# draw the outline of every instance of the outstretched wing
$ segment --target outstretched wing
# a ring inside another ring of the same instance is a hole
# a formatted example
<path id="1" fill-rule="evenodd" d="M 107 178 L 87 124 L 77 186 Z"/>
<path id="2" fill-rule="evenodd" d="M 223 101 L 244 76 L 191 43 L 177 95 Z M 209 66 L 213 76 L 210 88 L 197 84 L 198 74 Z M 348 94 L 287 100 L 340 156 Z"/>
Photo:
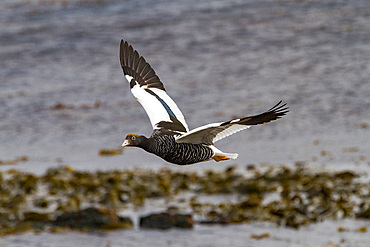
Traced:
<path id="1" fill-rule="evenodd" d="M 177 138 L 175 142 L 181 143 L 185 143 L 202 144 L 211 145 L 216 142 L 224 138 L 242 130 L 249 128 L 253 125 L 263 124 L 280 118 L 285 115 L 289 110 L 287 106 L 280 101 L 273 107 L 267 111 L 261 114 L 253 116 L 249 116 L 244 118 L 231 120 L 226 122 L 214 123 L 199 127 Z"/>
<path id="2" fill-rule="evenodd" d="M 121 40 L 120 47 L 120 61 L 123 72 L 130 85 L 131 92 L 134 96 L 144 108 L 151 122 L 152 126 L 155 131 L 164 131 L 175 134 L 182 134 L 188 132 L 188 127 L 182 113 L 173 100 L 168 96 L 162 83 L 152 68 L 138 52 L 126 41 Z"/>

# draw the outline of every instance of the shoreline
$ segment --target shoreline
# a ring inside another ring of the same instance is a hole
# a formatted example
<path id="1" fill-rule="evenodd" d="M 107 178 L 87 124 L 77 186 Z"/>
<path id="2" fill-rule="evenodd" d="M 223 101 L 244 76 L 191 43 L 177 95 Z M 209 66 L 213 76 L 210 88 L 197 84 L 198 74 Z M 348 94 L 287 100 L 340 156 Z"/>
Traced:
<path id="1" fill-rule="evenodd" d="M 280 166 L 260 168 L 253 165 L 239 166 L 228 166 L 223 170 L 187 171 L 176 171 L 164 168 L 157 170 L 138 169 L 99 171 L 79 171 L 67 166 L 49 169 L 44 175 L 36 175 L 15 170 L 0 171 L 2 182 L 1 217 L 2 235 L 26 232 L 49 232 L 58 231 L 54 223 L 59 216 L 72 212 L 80 212 L 87 208 L 111 210 L 119 217 L 128 217 L 133 223 L 129 228 L 138 228 L 138 221 L 142 216 L 159 213 L 189 214 L 195 226 L 204 224 L 227 225 L 256 222 L 269 222 L 275 225 L 295 229 L 322 221 L 344 219 L 369 219 L 370 215 L 369 181 L 366 179 L 367 175 L 348 170 L 344 171 L 324 171 L 312 170 L 304 163 L 297 162 L 295 167 Z M 87 230 L 101 229 L 88 226 Z M 127 229 L 127 224 L 121 226 Z M 74 230 L 68 227 L 64 230 Z"/>

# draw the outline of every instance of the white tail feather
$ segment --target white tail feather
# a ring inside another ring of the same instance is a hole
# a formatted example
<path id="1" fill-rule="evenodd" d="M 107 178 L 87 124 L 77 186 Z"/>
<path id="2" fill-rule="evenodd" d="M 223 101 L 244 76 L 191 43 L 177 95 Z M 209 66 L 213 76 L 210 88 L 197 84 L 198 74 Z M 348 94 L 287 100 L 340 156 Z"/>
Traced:
<path id="1" fill-rule="evenodd" d="M 232 159 L 237 159 L 238 155 L 237 153 L 222 153 L 222 155 L 226 156 Z"/>
<path id="2" fill-rule="evenodd" d="M 208 146 L 213 150 L 214 154 L 214 156 L 223 156 L 233 159 L 237 159 L 238 155 L 237 153 L 225 153 L 215 147 L 216 146 L 210 145 L 212 146 Z"/>

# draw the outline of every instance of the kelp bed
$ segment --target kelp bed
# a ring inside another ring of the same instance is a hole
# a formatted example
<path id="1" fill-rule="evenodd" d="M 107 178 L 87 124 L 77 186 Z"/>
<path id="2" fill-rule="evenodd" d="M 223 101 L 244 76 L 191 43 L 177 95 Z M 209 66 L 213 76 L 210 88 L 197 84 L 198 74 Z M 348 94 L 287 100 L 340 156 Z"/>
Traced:
<path id="1" fill-rule="evenodd" d="M 327 219 L 339 219 L 348 217 L 370 219 L 370 182 L 352 171 L 334 172 L 324 171 L 315 173 L 301 164 L 294 168 L 282 167 L 273 167 L 261 171 L 253 166 L 246 167 L 245 172 L 230 166 L 223 171 L 187 172 L 180 172 L 164 169 L 153 171 L 138 169 L 88 172 L 75 170 L 67 166 L 50 169 L 44 175 L 39 176 L 14 170 L 0 172 L 0 235 L 11 234 L 27 231 L 53 231 L 75 229 L 81 230 L 98 229 L 120 229 L 133 227 L 132 220 L 128 217 L 119 217 L 116 213 L 129 210 L 134 211 L 149 205 L 153 211 L 160 201 L 165 215 L 176 214 L 186 212 L 187 229 L 194 224 L 221 224 L 242 223 L 252 221 L 267 221 L 293 228 Z M 83 221 L 84 214 L 89 219 L 96 217 L 96 221 L 84 224 L 80 227 L 72 227 Z"/>

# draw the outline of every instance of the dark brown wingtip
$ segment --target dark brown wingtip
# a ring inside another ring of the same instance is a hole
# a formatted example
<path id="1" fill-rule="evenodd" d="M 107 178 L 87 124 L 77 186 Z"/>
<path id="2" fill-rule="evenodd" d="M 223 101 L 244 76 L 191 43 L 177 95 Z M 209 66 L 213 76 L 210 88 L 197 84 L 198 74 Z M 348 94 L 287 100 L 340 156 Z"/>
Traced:
<path id="1" fill-rule="evenodd" d="M 119 56 L 121 67 L 123 68 L 123 72 L 126 73 L 124 67 L 124 47 L 125 41 L 122 39 L 121 39 L 119 52 Z"/>
<path id="2" fill-rule="evenodd" d="M 287 107 L 287 103 L 283 103 L 283 102 L 281 99 L 277 104 L 267 111 L 270 112 L 276 115 L 277 119 L 280 118 L 285 115 L 289 112 L 289 107 Z"/>
<path id="3" fill-rule="evenodd" d="M 157 88 L 165 91 L 164 85 L 162 83 L 152 67 L 146 61 L 128 42 L 121 39 L 120 45 L 120 49 L 119 53 L 120 61 L 121 66 L 125 75 L 129 75 L 133 77 L 135 81 L 137 81 L 141 86 L 146 85 L 150 88 Z"/>
<path id="4" fill-rule="evenodd" d="M 285 105 L 288 105 L 281 100 L 275 105 L 267 111 L 261 114 L 253 116 L 246 117 L 241 119 L 238 123 L 238 124 L 249 125 L 255 125 L 267 123 L 273 121 L 282 117 L 288 113 L 289 112 L 289 108 Z M 230 120 L 229 122 L 225 122 L 224 124 L 228 124 L 232 122 Z"/>

